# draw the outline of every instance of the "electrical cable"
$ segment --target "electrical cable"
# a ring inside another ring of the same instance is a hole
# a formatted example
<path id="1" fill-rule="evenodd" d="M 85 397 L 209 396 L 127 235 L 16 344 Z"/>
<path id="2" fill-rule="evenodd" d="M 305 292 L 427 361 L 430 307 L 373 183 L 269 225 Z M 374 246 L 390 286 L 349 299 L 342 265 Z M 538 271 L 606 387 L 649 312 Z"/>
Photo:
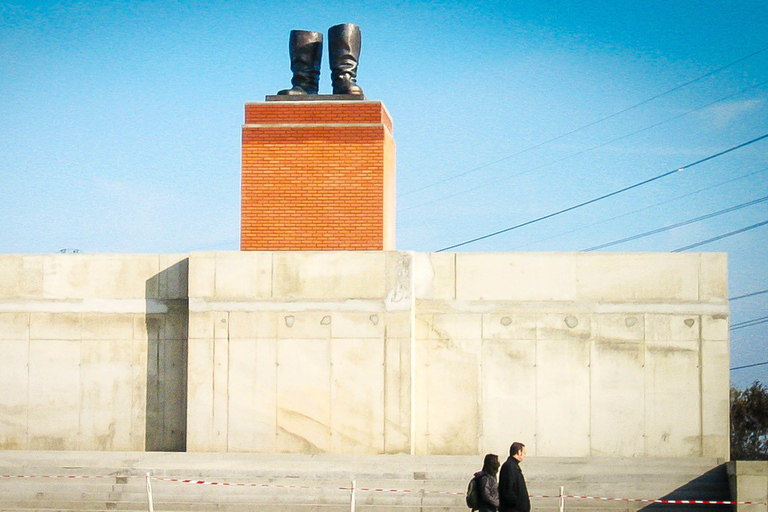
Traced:
<path id="1" fill-rule="evenodd" d="M 715 212 L 667 226 L 614 241 L 584 249 L 580 252 L 588 252 L 600 249 L 653 235 L 704 220 L 728 213 L 763 202 L 768 201 L 768 195 L 758 199 L 731 207 Z"/>
<path id="2" fill-rule="evenodd" d="M 767 365 L 768 361 L 764 361 L 764 362 L 757 363 L 746 365 L 735 367 L 730 368 L 731 371 L 737 370 L 754 367 L 758 366 Z"/>
<path id="3" fill-rule="evenodd" d="M 627 212 L 583 226 L 566 231 L 547 237 L 532 241 L 527 243 L 514 246 L 510 249 L 516 249 L 570 234 L 599 225 L 604 223 L 647 210 L 682 199 L 690 196 L 747 178 L 759 174 L 764 173 L 768 171 L 768 166 L 766 168 L 741 176 L 712 185 L 657 203 Z"/>
<path id="4" fill-rule="evenodd" d="M 502 162 L 561 139 L 624 113 L 681 89 L 726 69 L 734 65 L 757 55 L 768 50 L 768 46 L 756 51 L 705 74 L 649 98 L 640 102 L 575 129 L 522 150 L 518 152 L 489 163 L 481 165 L 464 172 L 424 186 L 404 192 L 401 196 L 405 196 L 467 175 L 482 169 L 496 164 Z"/>
<path id="5" fill-rule="evenodd" d="M 554 217 L 630 190 L 677 173 L 731 152 L 755 143 L 764 139 L 768 138 L 768 133 L 756 138 L 711 155 L 671 171 L 666 172 L 656 176 L 623 188 L 564 209 L 523 223 L 456 244 L 438 250 L 435 252 L 442 252 L 469 244 L 501 234 Z"/>
<path id="6" fill-rule="evenodd" d="M 768 289 L 764 290 L 763 290 L 746 294 L 730 298 L 729 297 L 729 301 L 733 301 L 758 295 L 768 293 Z"/>
<path id="7" fill-rule="evenodd" d="M 747 91 L 765 85 L 768 81 L 765 81 L 760 83 L 693 109 L 681 113 L 645 127 L 582 150 L 570 154 L 509 176 L 486 182 L 476 186 L 407 207 L 398 209 L 398 213 L 402 213 L 429 205 L 447 199 L 468 193 L 502 182 L 507 181 L 569 159 L 592 151 L 657 127 L 666 123 L 704 109 L 721 102 L 742 94 Z M 407 195 L 401 193 L 401 197 Z"/>
<path id="8" fill-rule="evenodd" d="M 680 252 L 726 238 L 766 225 L 768 221 L 762 221 L 764 222 L 757 223 L 750 226 L 721 235 L 693 244 L 680 248 L 670 251 L 671 252 Z"/>
<path id="9" fill-rule="evenodd" d="M 754 319 L 734 324 L 729 327 L 731 331 L 753 326 L 768 323 L 768 316 L 765 316 Z"/>

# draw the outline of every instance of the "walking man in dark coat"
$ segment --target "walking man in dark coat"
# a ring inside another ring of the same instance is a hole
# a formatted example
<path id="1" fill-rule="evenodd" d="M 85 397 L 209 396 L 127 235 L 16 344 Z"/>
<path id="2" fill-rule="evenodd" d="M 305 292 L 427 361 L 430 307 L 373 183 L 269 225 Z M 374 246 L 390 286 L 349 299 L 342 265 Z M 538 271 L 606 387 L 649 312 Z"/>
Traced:
<path id="1" fill-rule="evenodd" d="M 525 445 L 515 441 L 510 448 L 510 456 L 501 467 L 498 485 L 499 499 L 499 512 L 530 512 L 530 501 L 525 480 L 519 464 L 523 461 L 526 455 Z"/>

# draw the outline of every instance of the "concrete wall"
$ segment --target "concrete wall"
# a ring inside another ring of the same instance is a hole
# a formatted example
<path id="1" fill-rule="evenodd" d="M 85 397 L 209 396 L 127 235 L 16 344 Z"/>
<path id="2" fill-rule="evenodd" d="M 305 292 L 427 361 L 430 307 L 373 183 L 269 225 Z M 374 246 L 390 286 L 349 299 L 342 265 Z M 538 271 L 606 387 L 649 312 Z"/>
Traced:
<path id="1" fill-rule="evenodd" d="M 523 440 L 535 456 L 695 456 L 728 457 L 728 322 L 726 257 L 721 254 L 587 254 L 583 253 L 421 254 L 398 252 L 255 252 L 251 253 L 193 253 L 190 257 L 190 311 L 188 449 L 194 451 L 252 451 L 449 454 L 504 453 L 511 440 Z"/>
<path id="2" fill-rule="evenodd" d="M 0 438 L 0 449 L 63 450 L 183 450 L 185 443 L 186 332 L 187 320 L 187 256 L 173 255 L 77 255 L 0 255 Z"/>
<path id="3" fill-rule="evenodd" d="M 733 461 L 728 463 L 727 468 L 731 491 L 732 500 L 737 501 L 754 503 L 749 505 L 737 505 L 734 509 L 738 512 L 766 512 L 768 508 L 768 461 Z"/>
<path id="4" fill-rule="evenodd" d="M 459 454 L 504 453 L 512 440 L 525 441 L 532 456 L 655 456 L 728 458 L 728 321 L 726 256 L 719 254 L 589 254 L 583 253 L 429 254 L 401 252 L 219 252 L 184 255 L 0 255 L 0 449 L 113 450 L 182 450 L 199 451 Z"/>

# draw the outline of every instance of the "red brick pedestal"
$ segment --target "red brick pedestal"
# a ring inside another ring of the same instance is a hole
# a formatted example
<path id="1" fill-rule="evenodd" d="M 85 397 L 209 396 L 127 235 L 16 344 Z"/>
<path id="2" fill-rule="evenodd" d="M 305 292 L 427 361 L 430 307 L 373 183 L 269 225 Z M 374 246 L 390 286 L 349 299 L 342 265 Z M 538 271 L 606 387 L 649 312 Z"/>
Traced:
<path id="1" fill-rule="evenodd" d="M 241 250 L 394 250 L 395 227 L 395 146 L 392 134 L 392 121 L 382 103 L 375 101 L 270 101 L 246 104 L 242 140 Z"/>

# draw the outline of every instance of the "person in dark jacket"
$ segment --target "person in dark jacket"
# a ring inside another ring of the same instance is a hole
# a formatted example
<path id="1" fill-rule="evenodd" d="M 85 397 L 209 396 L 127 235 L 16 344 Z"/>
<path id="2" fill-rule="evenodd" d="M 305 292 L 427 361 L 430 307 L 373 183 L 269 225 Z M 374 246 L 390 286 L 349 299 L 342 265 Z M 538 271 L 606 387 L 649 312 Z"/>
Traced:
<path id="1" fill-rule="evenodd" d="M 498 472 L 500 464 L 497 454 L 488 454 L 484 457 L 484 461 L 482 470 L 473 474 L 477 481 L 477 485 L 479 501 L 478 508 L 478 512 L 497 512 L 499 505 L 499 501 L 496 476 Z"/>
<path id="2" fill-rule="evenodd" d="M 499 512 L 530 512 L 531 507 L 525 479 L 519 465 L 524 459 L 526 455 L 524 443 L 514 442 L 510 448 L 510 456 L 501 467 L 498 486 L 499 502 Z"/>

